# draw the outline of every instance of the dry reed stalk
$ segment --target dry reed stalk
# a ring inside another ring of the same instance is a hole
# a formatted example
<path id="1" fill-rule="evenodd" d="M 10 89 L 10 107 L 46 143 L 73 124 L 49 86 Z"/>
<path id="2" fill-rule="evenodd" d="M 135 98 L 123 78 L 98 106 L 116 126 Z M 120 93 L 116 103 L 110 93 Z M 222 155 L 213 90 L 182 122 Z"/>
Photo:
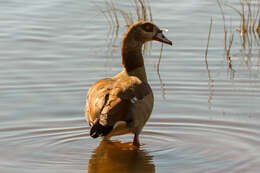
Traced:
<path id="1" fill-rule="evenodd" d="M 146 10 L 145 1 L 143 0 L 138 0 L 141 6 L 142 14 L 142 18 L 143 16 L 142 20 L 146 21 L 147 19 L 147 15 Z"/>
<path id="2" fill-rule="evenodd" d="M 104 0 L 106 10 L 100 10 L 103 14 L 109 26 L 109 30 L 108 35 L 111 35 L 111 41 L 109 41 L 108 45 L 110 45 L 113 47 L 115 46 L 116 40 L 117 40 L 120 26 L 120 22 L 119 18 L 120 14 L 124 20 L 126 26 L 129 27 L 134 23 L 134 18 L 131 12 L 132 11 L 126 11 L 120 8 L 117 8 L 116 5 L 116 0 Z M 150 7 L 148 10 L 145 9 L 149 7 L 144 6 L 148 3 L 145 3 L 145 0 L 132 0 L 135 4 L 135 9 L 138 22 L 139 21 L 147 18 L 147 11 L 150 13 L 150 19 L 151 17 L 151 12 Z M 147 49 L 145 45 L 144 48 L 145 51 Z"/>
<path id="3" fill-rule="evenodd" d="M 211 16 L 209 29 L 207 43 L 205 53 L 205 59 L 206 69 L 208 76 L 208 82 L 209 90 L 210 94 L 209 92 L 208 102 L 210 106 L 209 109 L 211 106 L 211 102 L 213 95 L 214 80 L 211 79 L 210 71 L 209 68 L 207 58 L 208 53 L 208 49 L 210 41 L 212 28 L 212 23 L 213 19 Z"/>
<path id="4" fill-rule="evenodd" d="M 141 18 L 141 14 L 140 9 L 138 3 L 138 1 L 136 0 L 132 0 L 134 1 L 136 10 L 137 20 L 138 21 L 143 20 Z"/>
<path id="5" fill-rule="evenodd" d="M 223 6 L 225 6 L 231 9 L 237 14 L 240 16 L 240 25 L 238 29 L 235 30 L 240 33 L 241 43 L 241 51 L 244 56 L 243 61 L 245 65 L 249 66 L 253 61 L 251 60 L 252 56 L 253 46 L 256 44 L 258 47 L 260 44 L 259 40 L 260 38 L 260 16 L 259 18 L 260 10 L 260 0 L 240 0 L 239 8 L 235 8 L 235 7 L 229 4 L 225 3 L 223 3 L 219 0 L 217 0 L 219 6 L 221 11 L 222 16 L 224 23 L 224 46 L 225 54 L 228 66 L 232 71 L 234 71 L 232 68 L 231 49 L 233 42 L 234 37 L 234 33 L 231 29 L 227 30 L 225 25 L 225 16 L 223 8 Z M 230 24 L 230 28 L 232 28 L 232 24 Z M 260 53 L 259 55 L 259 60 L 260 58 Z M 257 36 L 258 33 L 258 38 Z"/>
<path id="6" fill-rule="evenodd" d="M 115 1 L 116 0 L 111 0 L 109 1 L 105 0 L 106 10 L 102 10 L 102 12 L 107 20 L 109 21 L 109 25 L 110 24 L 112 23 L 115 28 L 119 28 L 120 26 L 119 18 L 118 16 L 118 12 L 120 13 L 124 20 L 126 25 L 129 27 L 130 25 L 134 23 L 134 18 L 131 12 L 130 11 L 126 11 L 122 9 L 118 8 L 116 8 Z M 135 5 L 134 6 L 136 12 L 137 20 L 138 21 L 144 20 L 148 20 L 148 18 L 147 11 L 149 14 L 149 20 L 152 21 L 152 15 L 151 8 L 149 5 L 149 3 L 144 0 L 131 0 L 133 1 Z M 109 16 L 109 20 L 108 17 L 106 16 Z M 107 12 L 107 15 L 106 14 Z"/>
<path id="7" fill-rule="evenodd" d="M 260 33 L 260 20 L 259 18 L 257 29 L 256 27 L 256 31 L 259 35 Z"/>
<path id="8" fill-rule="evenodd" d="M 224 5 L 232 9 L 238 14 L 239 14 L 241 23 L 240 26 L 240 28 L 238 30 L 241 34 L 242 35 L 248 32 L 254 34 L 255 34 L 255 32 L 259 33 L 260 29 L 258 29 L 259 23 L 258 24 L 257 28 L 256 26 L 257 20 L 259 17 L 260 8 L 260 4 L 259 0 L 254 1 L 254 3 L 253 4 L 251 0 L 240 0 L 240 6 L 241 10 L 238 9 L 226 3 L 224 3 Z"/>
<path id="9" fill-rule="evenodd" d="M 160 50 L 160 54 L 158 62 L 156 65 L 156 70 L 159 75 L 159 68 L 162 56 L 163 44 L 163 42 Z"/>
<path id="10" fill-rule="evenodd" d="M 208 54 L 208 50 L 210 39 L 212 27 L 212 17 L 211 17 L 209 30 L 207 44 L 205 52 L 205 60 L 206 68 L 208 75 L 209 80 L 211 80 L 210 72 L 208 66 L 207 56 Z"/>
<path id="11" fill-rule="evenodd" d="M 230 27 L 229 32 L 226 28 L 226 23 L 225 16 L 224 12 L 223 7 L 220 2 L 221 1 L 217 0 L 219 8 L 220 8 L 221 12 L 224 25 L 224 49 L 225 55 L 229 69 L 233 71 L 232 66 L 232 61 L 230 53 L 233 42 L 234 36 L 234 32 L 232 30 L 232 23 L 230 20 Z M 241 15 L 239 16 L 244 16 L 244 12 L 241 13 L 240 11 L 233 7 L 228 5 L 229 4 L 224 4 L 227 6 L 233 9 L 239 14 Z M 229 40 L 228 42 L 228 35 L 230 35 Z M 243 9 L 243 6 L 242 7 Z"/>
<path id="12" fill-rule="evenodd" d="M 159 78 L 161 88 L 162 92 L 162 96 L 164 100 L 166 100 L 165 93 L 165 91 L 164 84 L 160 75 L 160 64 L 162 56 L 163 48 L 163 42 L 160 50 L 160 54 L 158 62 L 156 65 L 156 71 Z"/>
<path id="13" fill-rule="evenodd" d="M 150 21 L 153 21 L 152 17 L 151 6 L 149 4 L 148 9 Z"/>
<path id="14" fill-rule="evenodd" d="M 232 23 L 230 26 L 230 33 L 231 35 L 229 39 L 229 45 L 226 51 L 226 57 L 228 65 L 231 70 L 233 70 L 232 67 L 232 62 L 230 53 L 233 42 L 234 36 L 234 32 L 232 30 Z"/>
<path id="15" fill-rule="evenodd" d="M 114 19 L 115 17 L 116 28 L 119 28 L 119 22 L 116 10 L 114 3 L 114 0 L 110 0 L 111 4 L 112 9 L 111 7 L 111 9 L 113 13 Z"/>
<path id="16" fill-rule="evenodd" d="M 252 15 L 256 17 L 253 19 L 253 30 L 255 28 L 258 16 L 259 16 L 260 8 L 259 4 L 259 0 L 257 0 L 257 4 L 254 4 L 254 12 L 256 12 Z"/>
<path id="17" fill-rule="evenodd" d="M 226 25 L 225 16 L 223 8 L 219 0 L 217 0 L 217 2 L 221 12 L 222 18 L 224 25 L 223 24 L 224 30 L 224 50 L 226 53 L 227 47 L 226 42 L 227 38 L 227 34 Z"/>

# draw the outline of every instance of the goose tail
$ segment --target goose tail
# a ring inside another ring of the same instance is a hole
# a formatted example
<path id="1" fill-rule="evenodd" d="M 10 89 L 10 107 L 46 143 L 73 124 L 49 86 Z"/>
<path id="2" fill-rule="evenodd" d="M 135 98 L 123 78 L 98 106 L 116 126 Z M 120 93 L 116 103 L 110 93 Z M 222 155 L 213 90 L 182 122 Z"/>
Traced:
<path id="1" fill-rule="evenodd" d="M 104 126 L 102 125 L 98 122 L 96 122 L 91 128 L 90 132 L 90 136 L 94 138 L 96 138 L 100 136 L 105 136 L 110 132 L 112 131 L 113 127 L 114 126 Z"/>

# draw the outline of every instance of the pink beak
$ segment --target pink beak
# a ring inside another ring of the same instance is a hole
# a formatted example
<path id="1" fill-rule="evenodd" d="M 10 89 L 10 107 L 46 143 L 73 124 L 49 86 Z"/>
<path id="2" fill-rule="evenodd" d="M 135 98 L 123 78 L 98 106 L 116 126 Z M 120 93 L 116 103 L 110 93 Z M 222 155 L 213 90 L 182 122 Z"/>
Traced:
<path id="1" fill-rule="evenodd" d="M 172 45 L 172 41 L 171 41 L 164 36 L 161 30 L 153 37 L 153 41 L 154 40 L 164 43 L 171 45 Z"/>

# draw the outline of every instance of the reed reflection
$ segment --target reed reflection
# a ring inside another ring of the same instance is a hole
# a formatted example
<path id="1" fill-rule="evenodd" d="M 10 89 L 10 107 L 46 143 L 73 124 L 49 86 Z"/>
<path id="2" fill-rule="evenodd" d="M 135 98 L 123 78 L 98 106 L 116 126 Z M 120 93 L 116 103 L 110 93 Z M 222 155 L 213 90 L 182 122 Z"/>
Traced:
<path id="1" fill-rule="evenodd" d="M 102 141 L 98 147 L 94 150 L 92 155 L 90 159 L 89 160 L 87 167 L 87 172 L 90 173 L 105 173 L 103 172 L 110 173 L 110 172 L 117 173 L 117 172 L 124 173 L 154 173 L 155 171 L 155 165 L 153 164 L 152 157 L 145 151 L 141 149 L 134 148 L 132 144 L 130 143 L 122 143 L 118 141 Z"/>

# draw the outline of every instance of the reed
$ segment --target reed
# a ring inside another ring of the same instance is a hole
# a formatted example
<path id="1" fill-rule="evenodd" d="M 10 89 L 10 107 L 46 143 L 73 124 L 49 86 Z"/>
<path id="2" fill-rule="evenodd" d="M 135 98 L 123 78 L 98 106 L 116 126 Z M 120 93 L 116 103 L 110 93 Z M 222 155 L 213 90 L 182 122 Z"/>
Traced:
<path id="1" fill-rule="evenodd" d="M 258 0 L 240 0 L 240 8 L 242 9 L 238 9 L 226 3 L 224 3 L 224 5 L 234 10 L 240 17 L 240 28 L 237 30 L 242 34 L 249 32 L 253 33 L 257 32 L 259 35 L 259 27 L 258 29 L 259 23 L 259 19 L 260 5 L 260 1 Z M 256 26 L 257 22 L 258 20 L 258 26 Z"/>
<path id="2" fill-rule="evenodd" d="M 165 98 L 166 92 L 164 86 L 166 85 L 164 84 L 160 74 L 160 64 L 162 56 L 163 48 L 163 43 L 162 43 L 160 51 L 160 55 L 158 61 L 156 65 L 156 71 L 159 78 L 161 88 L 162 92 L 162 96 L 164 100 L 166 100 L 166 96 Z"/>
<path id="3" fill-rule="evenodd" d="M 128 8 L 127 10 L 121 7 L 119 7 L 119 0 L 104 0 L 105 8 L 105 9 L 99 7 L 98 9 L 101 11 L 105 18 L 107 22 L 109 27 L 108 36 L 107 36 L 109 51 L 110 49 L 112 54 L 114 49 L 114 48 L 119 47 L 116 44 L 118 37 L 119 32 L 121 28 L 125 29 L 125 25 L 127 28 L 129 27 L 133 24 L 139 21 L 143 20 L 152 21 L 152 13 L 150 5 L 148 0 L 133 0 L 129 1 L 132 3 L 132 8 Z M 143 53 L 145 54 L 148 50 L 147 45 L 144 45 Z"/>
<path id="4" fill-rule="evenodd" d="M 233 42 L 234 36 L 234 32 L 232 30 L 232 22 L 229 23 L 231 23 L 230 26 L 229 34 L 230 32 L 229 37 L 230 35 L 228 43 L 228 48 L 227 46 L 225 51 L 226 53 L 226 58 L 228 65 L 229 69 L 232 70 L 233 70 L 232 65 L 232 61 L 230 53 Z M 225 40 L 226 38 L 225 42 L 227 45 L 226 41 L 227 43 L 227 36 L 225 36 Z"/>
<path id="5" fill-rule="evenodd" d="M 250 66 L 254 65 L 254 57 L 252 57 L 254 48 L 252 47 L 257 46 L 257 48 L 260 44 L 259 40 L 260 38 L 260 0 L 240 0 L 239 5 L 239 7 L 235 7 L 230 4 L 226 3 L 220 3 L 220 0 L 217 0 L 218 4 L 220 8 L 224 23 L 224 37 L 225 43 L 224 48 L 226 56 L 227 62 L 230 68 L 232 67 L 231 49 L 233 42 L 234 36 L 235 38 L 234 33 L 231 29 L 227 30 L 226 28 L 225 17 L 223 7 L 226 7 L 232 10 L 237 14 L 238 14 L 240 18 L 240 22 L 239 26 L 235 28 L 235 31 L 239 33 L 240 38 L 241 42 L 241 49 L 240 51 L 243 57 L 242 62 L 249 68 L 251 67 Z M 256 64 L 258 64 L 260 57 L 260 52 L 257 54 L 259 55 L 257 61 L 256 59 Z M 232 28 L 232 22 L 230 22 L 230 28 Z"/>
<path id="6" fill-rule="evenodd" d="M 224 5 L 234 10 L 240 17 L 240 25 L 238 29 L 237 27 L 237 30 L 240 34 L 242 39 L 242 47 L 247 54 L 251 54 L 252 48 L 254 42 L 258 45 L 259 45 L 260 27 L 260 21 L 259 17 L 260 9 L 260 1 L 258 0 L 240 0 L 240 9 L 238 9 L 226 3 L 224 3 Z"/>
<path id="7" fill-rule="evenodd" d="M 208 50 L 210 39 L 212 27 L 212 19 L 213 21 L 212 17 L 211 17 L 209 29 L 208 37 L 207 44 L 205 52 L 205 60 L 206 68 L 208 75 L 209 80 L 211 80 L 210 72 L 208 66 L 207 56 L 208 54 Z"/>
<path id="8" fill-rule="evenodd" d="M 143 20 L 152 21 L 152 15 L 151 8 L 148 1 L 146 0 L 132 0 L 132 3 L 134 3 L 134 9 L 130 10 L 125 10 L 116 6 L 115 0 L 105 0 L 106 8 L 105 12 L 109 14 L 109 16 L 113 16 L 114 17 L 106 18 L 107 19 L 111 21 L 108 23 L 112 23 L 115 24 L 116 27 L 120 27 L 122 24 L 120 23 L 119 16 L 120 15 L 122 16 L 124 20 L 124 24 L 128 27 L 135 23 L 135 22 Z M 132 12 L 132 11 L 134 10 L 135 11 L 134 16 Z"/>
<path id="9" fill-rule="evenodd" d="M 231 54 L 231 50 L 233 42 L 234 36 L 234 31 L 232 29 L 232 22 L 230 19 L 230 25 L 229 30 L 227 29 L 226 24 L 226 20 L 224 11 L 223 6 L 220 2 L 221 1 L 217 0 L 217 2 L 221 12 L 223 22 L 224 36 L 224 46 L 225 58 L 227 62 L 228 66 L 231 71 L 233 71 L 232 64 Z"/>
<path id="10" fill-rule="evenodd" d="M 210 42 L 211 35 L 213 22 L 213 18 L 211 16 L 210 22 L 208 36 L 205 52 L 205 56 L 204 61 L 205 61 L 206 69 L 208 76 L 208 82 L 209 92 L 208 101 L 209 105 L 209 109 L 211 109 L 211 105 L 212 105 L 211 101 L 213 97 L 214 87 L 214 81 L 211 77 L 211 76 L 210 72 L 207 58 L 208 52 L 208 50 Z"/>

